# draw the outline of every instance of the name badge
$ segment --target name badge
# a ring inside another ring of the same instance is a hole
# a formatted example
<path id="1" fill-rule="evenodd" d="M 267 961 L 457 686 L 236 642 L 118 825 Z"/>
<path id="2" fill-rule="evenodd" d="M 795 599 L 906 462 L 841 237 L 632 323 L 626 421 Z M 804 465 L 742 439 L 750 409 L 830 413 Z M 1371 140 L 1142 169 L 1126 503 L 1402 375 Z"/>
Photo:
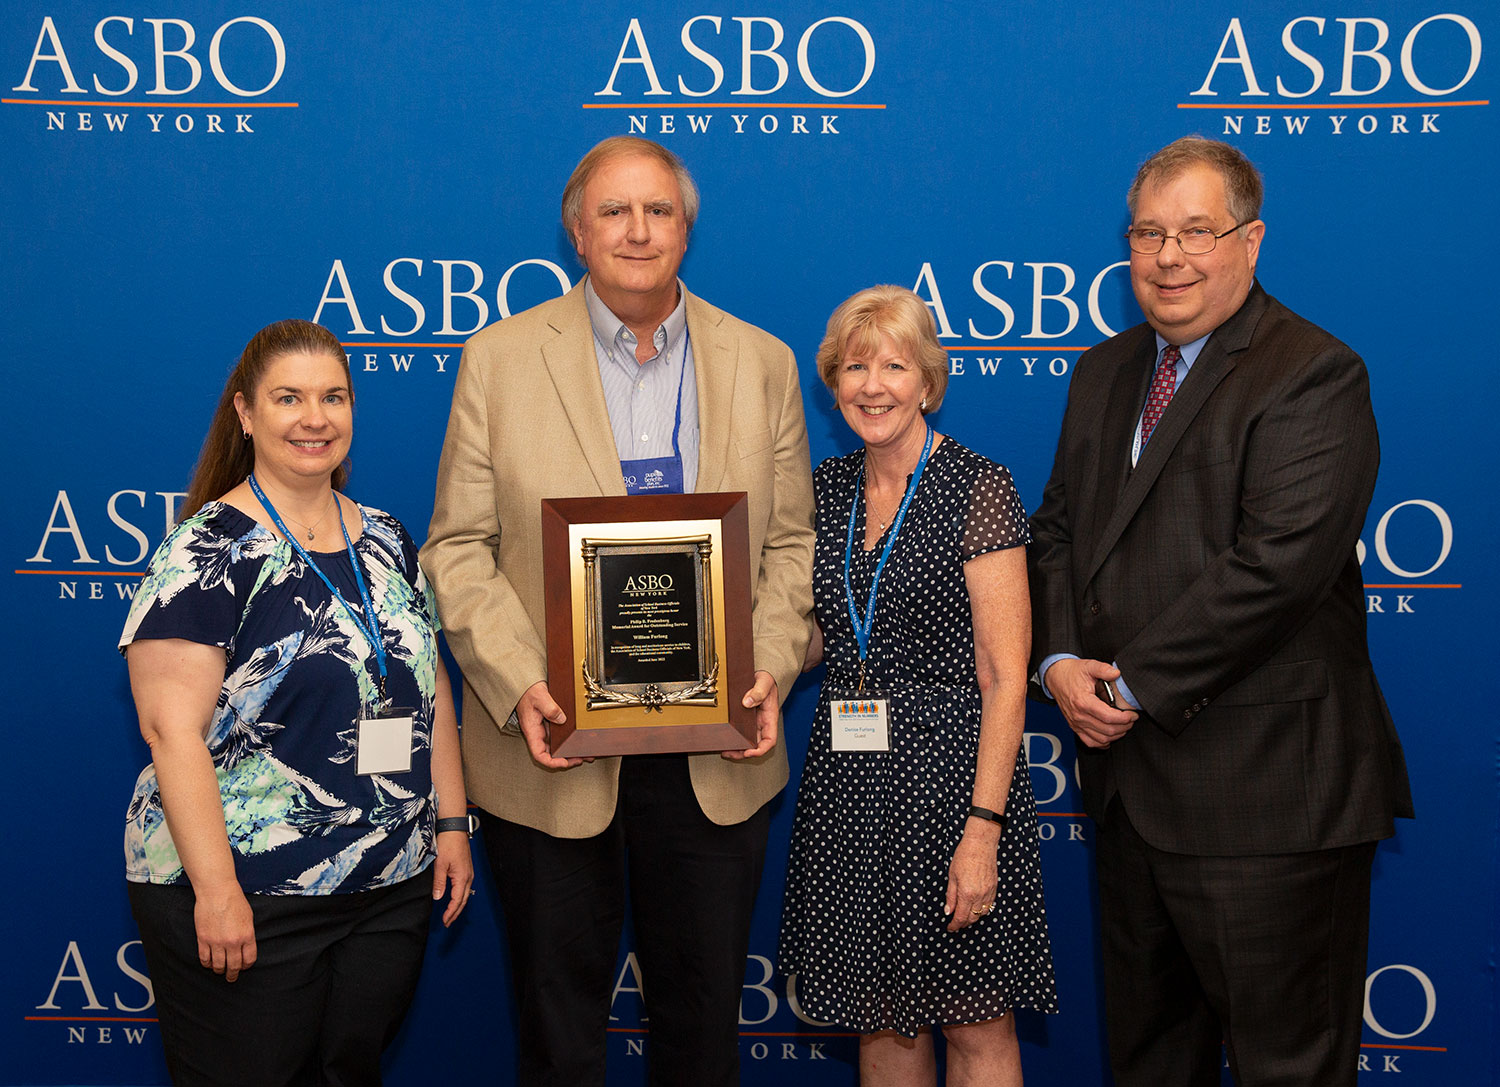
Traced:
<path id="1" fill-rule="evenodd" d="M 361 718 L 358 722 L 356 772 L 360 775 L 386 775 L 404 773 L 411 770 L 415 715 L 413 709 L 393 708 L 386 711 Z"/>
<path id="2" fill-rule="evenodd" d="M 837 699 L 830 702 L 831 720 L 831 747 L 833 751 L 889 751 L 888 700 L 883 698 L 857 698 Z"/>
<path id="3" fill-rule="evenodd" d="M 660 493 L 683 494 L 683 466 L 680 456 L 635 459 L 621 462 L 622 474 L 628 495 Z"/>

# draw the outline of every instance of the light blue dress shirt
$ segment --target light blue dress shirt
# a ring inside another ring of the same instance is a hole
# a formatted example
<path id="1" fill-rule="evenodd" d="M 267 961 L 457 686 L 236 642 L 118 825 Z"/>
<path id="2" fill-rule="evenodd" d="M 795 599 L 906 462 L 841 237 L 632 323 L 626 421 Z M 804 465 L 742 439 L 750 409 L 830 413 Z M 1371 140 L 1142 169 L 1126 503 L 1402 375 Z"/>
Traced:
<path id="1" fill-rule="evenodd" d="M 637 337 L 600 299 L 588 279 L 584 289 L 605 400 L 618 455 L 622 461 L 671 456 L 679 387 L 681 391 L 681 424 L 677 442 L 683 465 L 683 492 L 694 491 L 699 458 L 699 412 L 693 352 L 687 332 L 684 291 L 679 280 L 679 304 L 653 334 L 655 354 L 643 364 L 636 359 Z"/>

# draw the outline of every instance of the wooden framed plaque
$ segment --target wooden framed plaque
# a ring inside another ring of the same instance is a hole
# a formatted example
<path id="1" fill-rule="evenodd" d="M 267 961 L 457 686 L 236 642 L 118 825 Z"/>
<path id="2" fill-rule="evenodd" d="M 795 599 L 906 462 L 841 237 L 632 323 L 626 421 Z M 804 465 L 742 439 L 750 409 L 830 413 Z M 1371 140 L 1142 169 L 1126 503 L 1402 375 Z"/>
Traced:
<path id="1" fill-rule="evenodd" d="M 747 500 L 745 492 L 551 499 L 542 501 L 542 535 L 549 689 L 567 716 L 565 725 L 549 725 L 549 748 L 556 757 L 580 757 L 651 753 L 745 750 L 756 744 L 755 710 L 742 707 L 741 700 L 754 683 Z"/>

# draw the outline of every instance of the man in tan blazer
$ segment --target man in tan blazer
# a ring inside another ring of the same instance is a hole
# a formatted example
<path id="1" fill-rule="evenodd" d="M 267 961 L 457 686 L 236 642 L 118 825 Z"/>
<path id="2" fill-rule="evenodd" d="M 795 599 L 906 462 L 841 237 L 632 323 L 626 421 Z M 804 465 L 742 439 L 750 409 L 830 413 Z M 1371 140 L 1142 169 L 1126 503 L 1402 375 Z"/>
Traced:
<path id="1" fill-rule="evenodd" d="M 563 223 L 590 274 L 572 292 L 479 331 L 465 346 L 440 465 L 433 519 L 421 560 L 436 589 L 447 638 L 464 674 L 463 749 L 468 794 L 481 810 L 486 848 L 504 908 L 520 1027 L 520 1083 L 577 1086 L 604 1083 L 606 1028 L 628 883 L 650 1030 L 648 1057 L 652 1084 L 732 1084 L 738 1082 L 738 1004 L 768 823 L 766 806 L 788 780 L 787 756 L 779 741 L 779 703 L 798 675 L 811 623 L 812 498 L 809 459 L 796 360 L 781 342 L 688 293 L 676 277 L 697 211 L 697 189 L 675 154 L 650 141 L 616 136 L 593 148 L 577 166 L 563 194 Z M 743 703 L 757 709 L 759 744 L 744 753 L 559 760 L 547 753 L 546 724 L 563 718 L 547 687 L 540 509 L 543 498 L 626 494 L 630 466 L 643 462 L 675 469 L 682 490 L 748 492 L 756 681 Z"/>

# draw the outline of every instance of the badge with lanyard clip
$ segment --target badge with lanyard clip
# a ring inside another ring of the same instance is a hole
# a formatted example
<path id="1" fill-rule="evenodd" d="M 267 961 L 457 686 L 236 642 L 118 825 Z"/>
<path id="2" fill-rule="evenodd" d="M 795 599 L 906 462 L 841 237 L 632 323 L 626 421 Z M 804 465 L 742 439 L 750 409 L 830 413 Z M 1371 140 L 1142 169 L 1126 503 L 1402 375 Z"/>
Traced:
<path id="1" fill-rule="evenodd" d="M 857 482 L 848 522 L 844 575 L 846 601 L 859 652 L 860 669 L 857 689 L 853 697 L 830 699 L 831 750 L 852 752 L 867 751 L 885 752 L 890 750 L 889 699 L 866 687 L 866 666 L 881 574 L 891 554 L 932 449 L 934 434 L 929 426 L 921 454 L 873 573 L 866 609 L 862 618 L 856 605 L 850 577 L 856 520 L 862 495 L 863 473 Z"/>
<path id="2" fill-rule="evenodd" d="M 356 773 L 363 776 L 400 774 L 411 771 L 416 714 L 412 708 L 391 706 L 386 693 L 387 663 L 377 615 L 364 578 L 361 565 L 344 521 L 341 503 L 336 502 L 341 529 L 360 594 L 363 616 L 353 608 L 312 557 L 290 532 L 252 473 L 248 481 L 255 496 L 269 514 L 277 528 L 301 558 L 323 583 L 373 648 L 378 670 L 378 701 L 374 707 L 364 706 L 356 723 Z"/>
<path id="3" fill-rule="evenodd" d="M 839 752 L 886 752 L 890 751 L 888 716 L 888 699 L 870 693 L 858 693 L 850 698 L 836 698 L 830 701 L 831 750 Z"/>

